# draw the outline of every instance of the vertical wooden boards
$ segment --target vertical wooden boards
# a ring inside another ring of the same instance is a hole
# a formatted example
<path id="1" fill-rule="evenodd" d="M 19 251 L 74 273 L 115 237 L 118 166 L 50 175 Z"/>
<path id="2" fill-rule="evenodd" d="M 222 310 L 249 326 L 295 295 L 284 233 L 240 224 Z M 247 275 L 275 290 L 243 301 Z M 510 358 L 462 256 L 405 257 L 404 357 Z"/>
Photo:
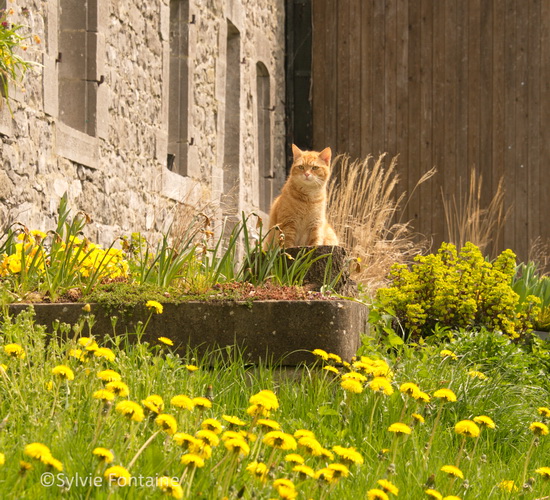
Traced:
<path id="1" fill-rule="evenodd" d="M 550 217 L 546 216 L 546 193 L 550 191 L 550 142 L 547 132 L 550 128 L 550 0 L 312 0 L 317 41 L 313 47 L 313 78 L 315 145 L 319 148 L 329 144 L 336 151 L 360 158 L 387 152 L 389 156 L 400 155 L 398 170 L 401 180 L 397 193 L 411 193 L 420 177 L 434 165 L 438 170 L 437 175 L 414 192 L 400 220 L 413 222 L 414 229 L 432 238 L 436 247 L 446 238 L 442 194 L 449 201 L 467 194 L 471 169 L 475 167 L 483 178 L 481 206 L 487 207 L 496 192 L 500 179 L 504 179 L 505 195 L 504 206 L 510 213 L 503 232 L 495 243 L 495 249 L 513 248 L 521 260 L 527 260 L 531 243 L 538 237 L 550 243 Z"/>
<path id="2" fill-rule="evenodd" d="M 541 55 L 541 0 L 529 0 L 528 11 L 528 65 L 527 74 L 528 96 L 527 111 L 528 121 L 527 128 L 528 146 L 526 172 L 527 179 L 526 194 L 527 232 L 526 241 L 531 246 L 540 235 L 542 226 L 541 219 L 545 215 L 540 210 L 541 193 L 541 189 L 544 189 L 542 181 L 549 177 L 540 174 L 541 164 L 540 160 L 541 146 L 541 138 L 539 133 L 541 126 L 540 100 L 541 88 L 541 67 L 540 63 Z M 530 255 L 530 247 L 526 252 Z M 544 142 L 548 142 L 548 138 Z"/>
<path id="3" fill-rule="evenodd" d="M 549 210 L 548 205 L 548 194 L 550 191 L 550 175 L 549 171 L 550 159 L 550 143 L 548 130 L 550 130 L 550 2 L 545 0 L 541 1 L 540 54 L 539 62 L 540 66 L 540 127 L 538 132 L 540 143 L 540 181 L 539 186 L 540 198 L 539 205 L 540 235 L 544 243 L 550 241 L 550 223 L 548 214 Z"/>

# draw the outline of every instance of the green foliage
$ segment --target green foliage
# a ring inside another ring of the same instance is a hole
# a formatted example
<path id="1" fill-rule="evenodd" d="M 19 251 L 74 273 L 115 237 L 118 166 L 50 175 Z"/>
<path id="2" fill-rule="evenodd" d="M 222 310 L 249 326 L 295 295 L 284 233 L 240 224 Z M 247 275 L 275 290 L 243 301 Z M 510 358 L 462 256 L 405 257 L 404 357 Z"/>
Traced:
<path id="1" fill-rule="evenodd" d="M 537 264 L 533 262 L 526 263 L 521 263 L 517 266 L 515 274 L 512 281 L 512 288 L 519 296 L 520 303 L 524 303 L 528 301 L 528 296 L 535 296 L 541 301 L 539 314 L 534 318 L 533 325 L 536 330 L 545 331 L 550 331 L 550 277 L 540 275 Z"/>
<path id="2" fill-rule="evenodd" d="M 538 313 L 540 300 L 529 294 L 522 303 L 510 285 L 515 269 L 515 254 L 510 250 L 506 250 L 491 263 L 486 260 L 475 245 L 468 243 L 458 252 L 454 245 L 443 243 L 437 254 L 415 257 L 415 263 L 410 267 L 399 264 L 393 266 L 391 272 L 392 286 L 378 290 L 375 309 L 394 315 L 402 329 L 414 337 L 430 335 L 436 327 L 463 328 L 474 328 L 485 327 L 491 330 L 498 330 L 515 339 L 532 329 L 532 320 Z"/>
<path id="3" fill-rule="evenodd" d="M 11 227 L 0 241 L 0 281 L 19 297 L 25 298 L 31 293 L 36 293 L 41 297 L 47 296 L 49 300 L 54 301 L 62 294 L 75 287 L 81 288 L 85 295 L 99 282 L 106 279 L 126 278 L 128 270 L 127 263 L 123 258 L 121 251 L 111 247 L 105 250 L 82 236 L 82 230 L 90 221 L 89 217 L 81 211 L 71 218 L 66 195 L 60 200 L 57 228 L 47 232 L 31 230 L 19 223 Z"/>
<path id="4" fill-rule="evenodd" d="M 0 10 L 0 85 L 2 88 L 2 93 L 6 97 L 9 108 L 9 83 L 19 84 L 27 70 L 31 67 L 33 63 L 23 58 L 20 54 L 20 50 L 26 50 L 26 42 L 30 36 L 22 34 L 23 30 L 23 26 L 9 22 L 8 15 L 13 12 L 5 10 Z M 40 40 L 35 36 L 35 42 Z"/>

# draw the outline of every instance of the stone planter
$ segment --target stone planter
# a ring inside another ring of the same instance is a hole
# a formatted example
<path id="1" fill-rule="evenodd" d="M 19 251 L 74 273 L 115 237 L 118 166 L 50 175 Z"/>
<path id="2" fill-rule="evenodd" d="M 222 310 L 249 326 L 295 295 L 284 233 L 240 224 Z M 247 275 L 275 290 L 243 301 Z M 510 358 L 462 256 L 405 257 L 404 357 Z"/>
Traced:
<path id="1" fill-rule="evenodd" d="M 360 344 L 360 333 L 366 333 L 368 310 L 363 304 L 345 300 L 322 300 L 318 301 L 255 301 L 250 303 L 234 302 L 188 302 L 180 304 L 165 304 L 163 314 L 153 316 L 142 339 L 158 344 L 157 337 L 162 336 L 170 338 L 176 347 L 184 351 L 188 347 L 198 350 L 199 354 L 211 348 L 236 345 L 242 349 L 245 360 L 250 363 L 267 362 L 279 362 L 287 366 L 294 366 L 303 362 L 312 362 L 314 358 L 310 351 L 318 348 L 337 354 L 347 361 L 354 356 Z M 98 337 L 113 332 L 111 317 L 115 315 L 119 318 L 116 325 L 116 333 L 134 332 L 138 321 L 145 322 L 150 315 L 144 304 L 118 311 L 107 311 L 103 305 L 91 304 L 91 312 L 97 317 L 92 333 Z M 50 331 L 54 320 L 74 324 L 83 314 L 82 303 L 34 304 L 36 323 L 43 325 Z M 30 306 L 24 303 L 9 306 L 10 314 L 17 314 Z"/>

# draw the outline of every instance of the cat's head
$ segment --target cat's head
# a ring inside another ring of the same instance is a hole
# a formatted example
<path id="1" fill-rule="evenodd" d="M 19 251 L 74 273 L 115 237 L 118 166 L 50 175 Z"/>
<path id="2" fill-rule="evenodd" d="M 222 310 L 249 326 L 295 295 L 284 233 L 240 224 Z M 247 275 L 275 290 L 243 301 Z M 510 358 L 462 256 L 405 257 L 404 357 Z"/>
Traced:
<path id="1" fill-rule="evenodd" d="M 319 152 L 311 151 L 303 151 L 293 144 L 292 146 L 293 156 L 293 161 L 290 173 L 293 182 L 298 184 L 303 187 L 308 188 L 319 188 L 325 186 L 330 176 L 331 149 L 328 147 Z"/>

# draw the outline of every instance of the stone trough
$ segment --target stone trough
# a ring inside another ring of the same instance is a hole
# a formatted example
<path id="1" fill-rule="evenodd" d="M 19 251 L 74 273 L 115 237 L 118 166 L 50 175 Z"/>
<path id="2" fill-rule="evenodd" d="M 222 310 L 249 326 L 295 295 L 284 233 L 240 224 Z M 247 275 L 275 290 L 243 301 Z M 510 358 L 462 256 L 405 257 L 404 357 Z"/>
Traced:
<path id="1" fill-rule="evenodd" d="M 201 354 L 213 348 L 236 346 L 240 348 L 246 361 L 250 363 L 268 362 L 291 366 L 314 361 L 315 357 L 311 353 L 315 348 L 339 355 L 343 360 L 349 360 L 355 355 L 360 343 L 360 335 L 367 332 L 368 309 L 365 305 L 352 299 L 340 300 L 315 300 L 192 301 L 175 304 L 164 304 L 164 312 L 152 316 L 142 339 L 154 344 L 158 344 L 158 337 L 163 336 L 172 340 L 175 347 L 183 351 L 189 348 L 195 349 Z M 312 256 L 316 261 L 305 276 L 304 285 L 311 290 L 320 290 L 324 280 L 334 281 L 338 278 L 335 290 L 346 297 L 353 296 L 357 289 L 354 282 L 349 279 L 346 253 L 342 247 L 312 247 Z M 102 304 L 91 304 L 91 312 L 96 317 L 92 333 L 98 337 L 113 333 L 112 317 L 117 316 L 116 333 L 135 332 L 139 321 L 145 324 L 151 312 L 142 304 L 131 307 L 125 306 L 118 310 L 109 310 Z M 50 332 L 55 321 L 74 324 L 83 316 L 82 303 L 34 304 L 37 324 L 45 325 Z M 27 308 L 28 304 L 9 305 L 11 314 L 17 314 Z M 300 249 L 287 249 L 291 256 L 296 257 Z"/>
<path id="2" fill-rule="evenodd" d="M 271 362 L 289 366 L 315 361 L 311 351 L 318 348 L 337 354 L 347 361 L 354 356 L 360 344 L 360 334 L 367 331 L 367 306 L 350 300 L 304 300 L 300 301 L 266 300 L 249 302 L 189 302 L 178 304 L 164 304 L 164 312 L 152 316 L 142 339 L 158 345 L 158 336 L 170 337 L 176 347 L 184 351 L 189 347 L 197 350 L 201 354 L 214 347 L 237 346 L 242 349 L 244 358 L 248 363 Z M 113 332 L 111 317 L 117 315 L 116 333 L 135 332 L 138 321 L 145 323 L 151 312 L 142 304 L 120 311 L 109 311 L 101 304 L 91 304 L 91 312 L 96 318 L 91 334 L 100 337 Z M 45 325 L 48 331 L 52 331 L 52 325 L 56 320 L 74 325 L 83 315 L 83 303 L 64 303 L 60 304 L 34 304 L 37 324 Z M 28 308 L 28 304 L 9 305 L 10 314 L 15 315 Z M 87 334 L 86 326 L 83 335 Z"/>

